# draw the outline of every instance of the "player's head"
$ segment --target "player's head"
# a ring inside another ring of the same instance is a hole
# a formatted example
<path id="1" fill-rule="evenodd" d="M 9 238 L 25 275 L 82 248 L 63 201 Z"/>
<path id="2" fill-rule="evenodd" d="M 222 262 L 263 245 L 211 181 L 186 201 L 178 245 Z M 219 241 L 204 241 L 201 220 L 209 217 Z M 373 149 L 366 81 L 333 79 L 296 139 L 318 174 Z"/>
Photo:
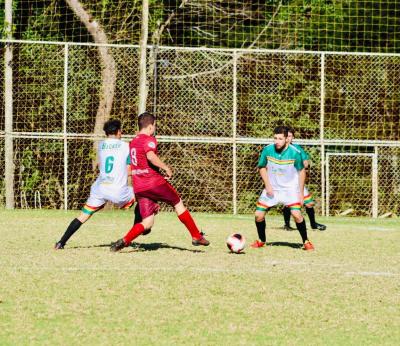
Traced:
<path id="1" fill-rule="evenodd" d="M 274 129 L 274 140 L 275 150 L 278 152 L 280 152 L 284 150 L 287 146 L 289 144 L 288 139 L 288 132 L 286 127 L 284 126 L 279 126 Z"/>
<path id="2" fill-rule="evenodd" d="M 144 112 L 138 116 L 138 125 L 139 131 L 146 130 L 150 135 L 154 134 L 155 130 L 156 121 L 156 117 L 152 114 L 148 112 Z"/>
<path id="3" fill-rule="evenodd" d="M 293 127 L 289 126 L 287 126 L 288 138 L 289 143 L 293 143 L 292 142 L 295 136 L 295 131 Z"/>
<path id="4" fill-rule="evenodd" d="M 121 124 L 120 120 L 116 119 L 110 119 L 104 124 L 103 129 L 106 135 L 109 136 L 114 136 L 121 137 Z"/>

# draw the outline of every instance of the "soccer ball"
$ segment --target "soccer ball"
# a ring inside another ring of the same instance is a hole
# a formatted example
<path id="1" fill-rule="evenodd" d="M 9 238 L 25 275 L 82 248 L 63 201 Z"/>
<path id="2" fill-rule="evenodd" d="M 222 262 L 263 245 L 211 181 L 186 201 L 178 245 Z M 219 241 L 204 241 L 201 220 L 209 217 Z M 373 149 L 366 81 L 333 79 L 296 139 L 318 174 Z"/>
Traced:
<path id="1" fill-rule="evenodd" d="M 246 241 L 244 236 L 240 234 L 236 233 L 235 234 L 231 234 L 227 239 L 226 243 L 229 250 L 234 253 L 238 253 L 242 252 L 245 246 Z"/>

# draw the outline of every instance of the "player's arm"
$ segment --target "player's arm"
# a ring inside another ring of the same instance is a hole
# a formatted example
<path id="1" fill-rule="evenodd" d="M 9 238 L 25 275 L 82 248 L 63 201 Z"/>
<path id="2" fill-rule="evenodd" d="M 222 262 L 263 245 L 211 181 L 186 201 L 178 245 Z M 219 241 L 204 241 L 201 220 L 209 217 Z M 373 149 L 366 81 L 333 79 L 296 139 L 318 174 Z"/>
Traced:
<path id="1" fill-rule="evenodd" d="M 154 151 L 148 151 L 146 154 L 147 159 L 155 166 L 165 171 L 166 176 L 169 180 L 171 178 L 173 173 L 170 167 L 163 162 Z"/>
<path id="2" fill-rule="evenodd" d="M 267 147 L 264 147 L 264 148 L 261 153 L 258 162 L 258 166 L 260 175 L 264 183 L 265 188 L 267 193 L 269 196 L 273 196 L 273 192 L 272 187 L 269 180 L 267 166 L 268 161 L 267 156 Z"/>
<path id="3" fill-rule="evenodd" d="M 306 172 L 305 167 L 298 172 L 299 174 L 299 187 L 300 191 L 299 192 L 299 196 L 301 204 L 303 204 L 304 198 L 304 188 L 305 184 Z"/>
<path id="4" fill-rule="evenodd" d="M 267 167 L 261 167 L 260 169 L 259 167 L 259 172 L 262 179 L 264 183 L 265 188 L 268 196 L 273 196 L 273 190 L 269 180 L 268 174 Z"/>
<path id="5" fill-rule="evenodd" d="M 298 155 L 295 160 L 295 161 L 294 165 L 298 172 L 298 177 L 299 193 L 299 197 L 301 205 L 303 205 L 304 199 L 304 190 L 306 175 L 306 170 L 304 164 L 304 158 L 300 155 Z"/>
<path id="6" fill-rule="evenodd" d="M 130 164 L 126 166 L 127 172 L 127 184 L 128 186 L 132 186 L 132 169 Z"/>

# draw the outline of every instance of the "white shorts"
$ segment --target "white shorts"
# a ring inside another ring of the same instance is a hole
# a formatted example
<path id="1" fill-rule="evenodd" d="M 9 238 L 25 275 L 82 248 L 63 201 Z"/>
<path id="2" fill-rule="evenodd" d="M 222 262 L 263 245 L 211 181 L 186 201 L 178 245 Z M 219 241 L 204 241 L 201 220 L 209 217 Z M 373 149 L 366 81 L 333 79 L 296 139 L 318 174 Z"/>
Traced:
<path id="1" fill-rule="evenodd" d="M 301 210 L 301 204 L 299 198 L 299 194 L 297 190 L 284 190 L 274 191 L 274 195 L 272 197 L 267 195 L 266 190 L 264 189 L 258 200 L 256 204 L 256 210 L 266 211 L 270 208 L 279 204 L 283 204 L 283 205 L 295 210 Z"/>
<path id="2" fill-rule="evenodd" d="M 132 186 L 125 186 L 116 188 L 115 186 L 96 183 L 92 185 L 90 195 L 87 201 L 82 209 L 83 212 L 90 215 L 94 213 L 103 207 L 107 201 L 117 204 L 120 209 L 126 209 L 130 207 L 135 203 L 135 197 Z"/>

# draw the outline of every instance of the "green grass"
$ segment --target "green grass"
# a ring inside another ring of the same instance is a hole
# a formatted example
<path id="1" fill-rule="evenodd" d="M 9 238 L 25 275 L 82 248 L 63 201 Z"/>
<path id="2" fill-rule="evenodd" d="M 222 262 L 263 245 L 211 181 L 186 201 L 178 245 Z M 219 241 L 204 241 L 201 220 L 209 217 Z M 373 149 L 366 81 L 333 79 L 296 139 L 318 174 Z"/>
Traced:
<path id="1" fill-rule="evenodd" d="M 132 212 L 104 211 L 97 214 L 75 234 L 64 251 L 53 251 L 53 246 L 77 212 L 48 211 L 4 211 L 0 212 L 1 223 L 0 264 L 0 345 L 116 344 L 129 345 L 310 345 L 400 345 L 400 238 L 399 221 L 393 219 L 379 220 L 344 218 L 318 218 L 329 227 L 326 232 L 309 232 L 316 249 L 313 253 L 299 250 L 300 238 L 298 232 L 285 232 L 279 229 L 282 223 L 280 216 L 267 218 L 267 240 L 275 245 L 262 249 L 246 248 L 245 254 L 237 255 L 228 253 L 224 240 L 230 232 L 241 232 L 249 242 L 257 238 L 252 216 L 235 216 L 195 214 L 196 221 L 206 232 L 211 243 L 208 248 L 191 246 L 189 234 L 174 214 L 160 213 L 151 234 L 137 239 L 142 245 L 138 248 L 130 247 L 119 253 L 109 253 L 108 244 L 124 235 L 131 223 Z"/>

